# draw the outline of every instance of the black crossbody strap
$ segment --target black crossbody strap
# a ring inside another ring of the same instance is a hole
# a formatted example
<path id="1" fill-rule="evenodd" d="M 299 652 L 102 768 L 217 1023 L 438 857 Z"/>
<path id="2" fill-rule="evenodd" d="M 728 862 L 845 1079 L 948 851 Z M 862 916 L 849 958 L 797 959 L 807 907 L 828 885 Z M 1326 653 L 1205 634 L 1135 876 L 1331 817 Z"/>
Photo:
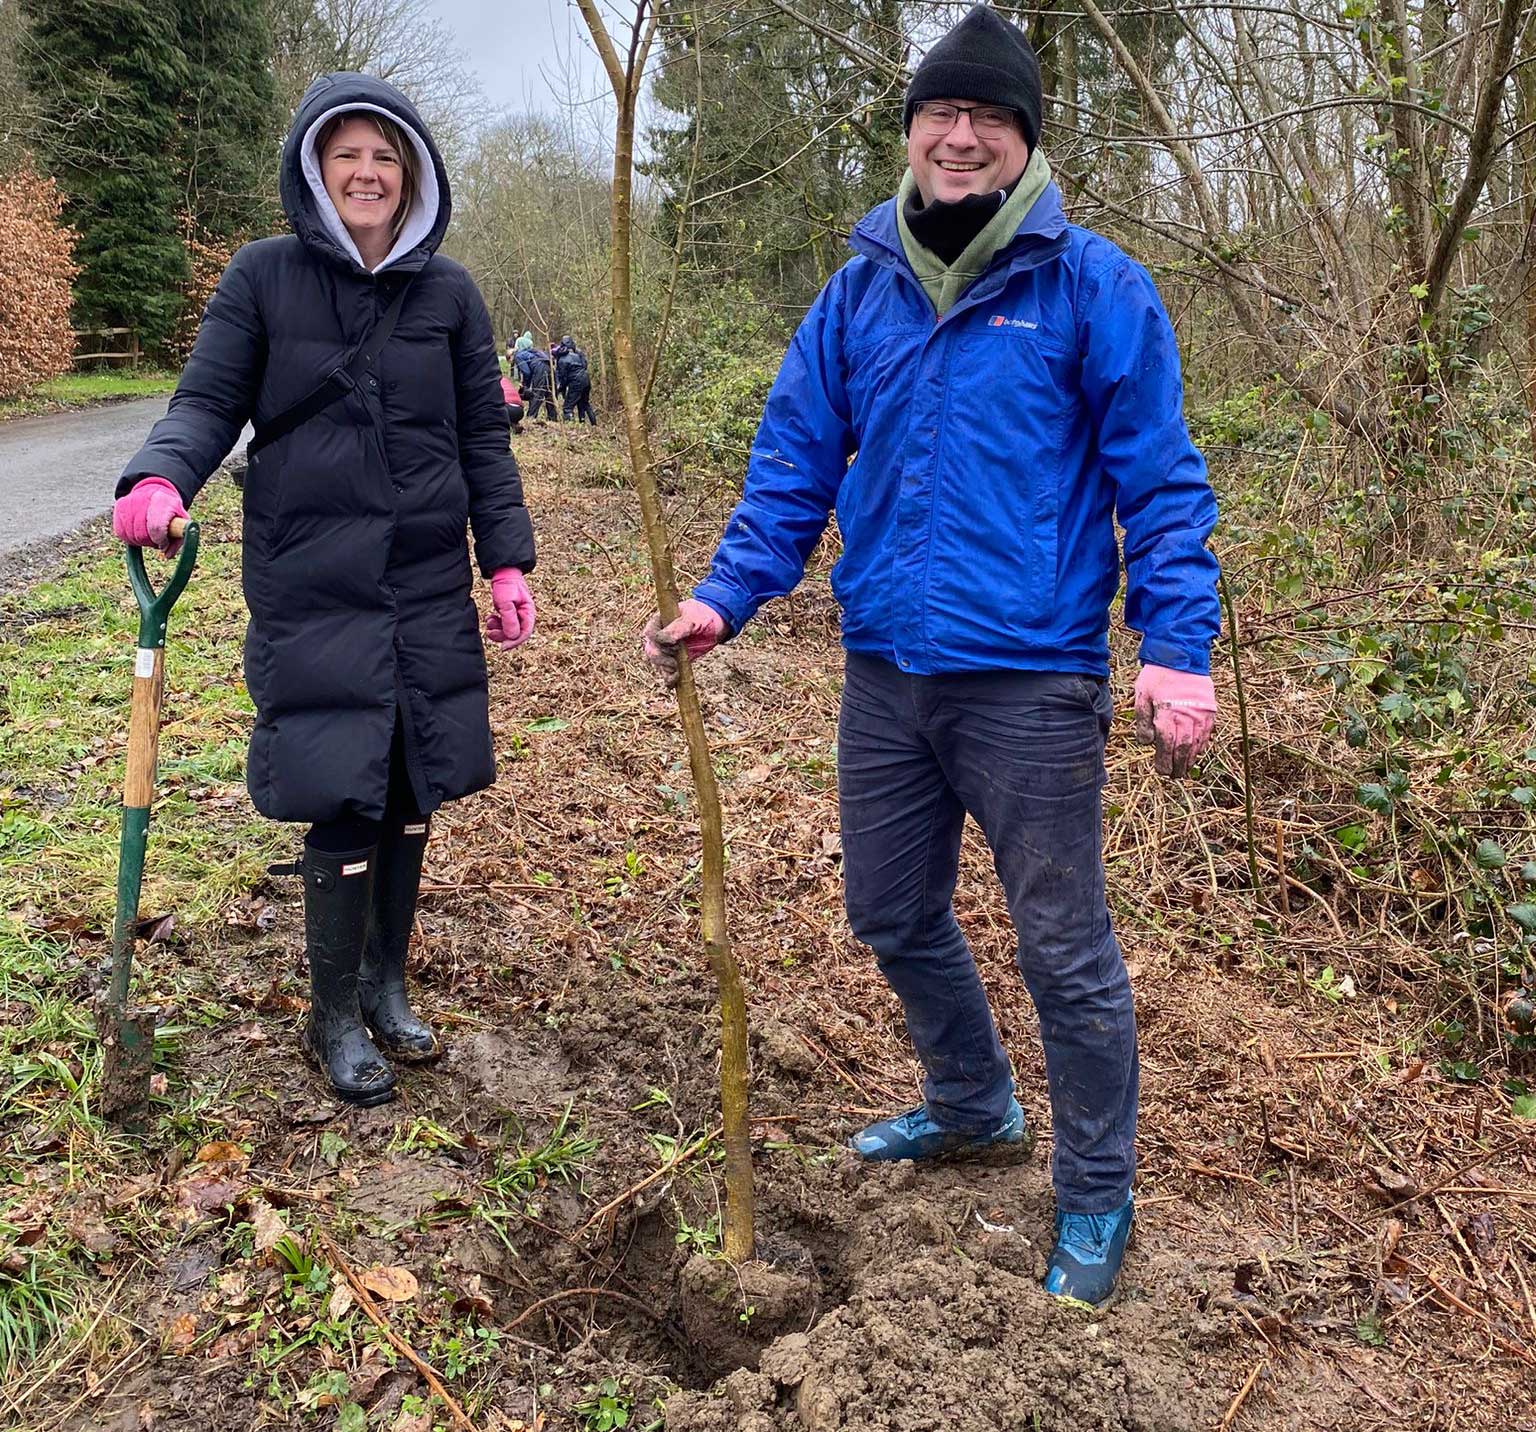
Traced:
<path id="1" fill-rule="evenodd" d="M 282 412 L 258 430 L 246 450 L 248 458 L 266 446 L 293 431 L 358 386 L 351 371 L 357 364 L 369 369 L 374 365 L 393 332 L 414 279 L 414 273 L 401 286 L 387 309 L 358 349 L 329 373 L 321 383 L 302 399 Z"/>

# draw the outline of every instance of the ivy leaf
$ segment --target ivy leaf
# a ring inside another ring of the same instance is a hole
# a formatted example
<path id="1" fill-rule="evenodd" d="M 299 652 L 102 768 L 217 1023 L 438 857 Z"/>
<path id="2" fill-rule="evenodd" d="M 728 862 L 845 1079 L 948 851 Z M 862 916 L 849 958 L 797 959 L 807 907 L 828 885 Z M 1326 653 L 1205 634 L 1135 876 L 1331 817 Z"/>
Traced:
<path id="1" fill-rule="evenodd" d="M 1443 1076 L 1454 1081 L 1465 1083 L 1480 1082 L 1481 1072 L 1476 1063 L 1469 1060 L 1441 1060 L 1440 1071 Z"/>
<path id="2" fill-rule="evenodd" d="M 1335 833 L 1335 839 L 1345 850 L 1354 851 L 1361 849 L 1368 843 L 1369 833 L 1365 826 L 1354 824 L 1344 827 Z"/>
<path id="3" fill-rule="evenodd" d="M 1515 1117 L 1530 1120 L 1536 1120 L 1536 1094 L 1526 1094 L 1514 1098 L 1512 1105 L 1512 1112 Z"/>
<path id="4" fill-rule="evenodd" d="M 1474 860 L 1478 867 L 1485 870 L 1501 869 L 1507 862 L 1506 852 L 1500 843 L 1492 839 L 1485 838 L 1478 842 L 1474 854 Z"/>
<path id="5" fill-rule="evenodd" d="M 1360 804 L 1368 809 L 1381 814 L 1388 814 L 1392 811 L 1394 802 L 1384 786 L 1378 783 L 1365 783 L 1357 787 L 1357 798 Z"/>
<path id="6" fill-rule="evenodd" d="M 529 722 L 526 728 L 530 733 L 539 733 L 558 732 L 566 729 L 571 725 L 569 721 L 558 716 L 544 716 Z"/>
<path id="7" fill-rule="evenodd" d="M 1536 934 L 1536 904 L 1524 903 L 1517 903 L 1506 907 L 1506 913 L 1520 925 L 1527 933 Z"/>
<path id="8" fill-rule="evenodd" d="M 1355 1327 L 1355 1333 L 1360 1342 L 1377 1347 L 1385 1346 L 1386 1338 L 1381 1318 L 1372 1314 L 1358 1320 Z"/>

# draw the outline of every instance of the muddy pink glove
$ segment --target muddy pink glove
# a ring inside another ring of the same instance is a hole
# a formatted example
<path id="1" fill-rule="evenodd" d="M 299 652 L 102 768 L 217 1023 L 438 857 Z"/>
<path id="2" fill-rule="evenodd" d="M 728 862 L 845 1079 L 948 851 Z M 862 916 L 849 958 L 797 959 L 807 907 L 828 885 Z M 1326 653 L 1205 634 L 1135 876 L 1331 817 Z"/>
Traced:
<path id="1" fill-rule="evenodd" d="M 534 601 L 521 570 L 513 566 L 496 570 L 491 577 L 492 610 L 486 616 L 484 626 L 487 637 L 505 651 L 520 645 L 532 635 L 536 620 Z"/>
<path id="2" fill-rule="evenodd" d="M 1155 769 L 1161 776 L 1176 777 L 1186 776 L 1191 762 L 1202 753 L 1211 738 L 1218 709 L 1211 677 L 1148 664 L 1143 666 L 1135 687 L 1136 738 L 1142 744 L 1155 746 Z"/>
<path id="3" fill-rule="evenodd" d="M 181 540 L 170 538 L 169 527 L 173 519 L 188 517 L 178 490 L 169 480 L 158 476 L 148 476 L 139 480 L 130 492 L 115 502 L 113 510 L 113 532 L 125 544 L 138 547 L 153 546 L 169 557 L 180 551 Z"/>
<path id="4" fill-rule="evenodd" d="M 677 657 L 679 649 L 686 650 L 690 661 L 696 661 L 710 651 L 730 633 L 724 617 L 706 604 L 690 597 L 679 602 L 678 617 L 663 629 L 659 613 L 653 615 L 643 631 L 643 649 L 645 658 L 662 677 L 667 688 L 676 688 L 680 675 Z"/>

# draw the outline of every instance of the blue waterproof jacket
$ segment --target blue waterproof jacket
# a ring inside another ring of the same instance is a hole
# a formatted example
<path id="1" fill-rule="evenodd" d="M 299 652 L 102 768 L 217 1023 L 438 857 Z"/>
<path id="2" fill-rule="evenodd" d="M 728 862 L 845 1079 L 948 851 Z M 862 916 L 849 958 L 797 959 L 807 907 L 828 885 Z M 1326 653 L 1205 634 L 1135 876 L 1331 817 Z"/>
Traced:
<path id="1" fill-rule="evenodd" d="M 550 355 L 543 350 L 532 348 L 515 350 L 513 361 L 521 380 L 520 386 L 526 389 L 548 389 L 550 376 Z"/>
<path id="2" fill-rule="evenodd" d="M 764 601 L 792 590 L 834 509 L 845 548 L 831 575 L 847 649 L 875 654 L 916 675 L 993 668 L 1108 673 L 1108 610 L 1120 583 L 1115 519 L 1122 525 L 1128 580 L 1124 619 L 1141 634 L 1140 661 L 1205 674 L 1219 622 L 1215 558 L 1204 545 L 1218 515 L 1203 461 L 1186 429 L 1176 338 L 1149 274 L 1108 240 L 1066 222 L 1057 186 L 1050 184 L 1030 209 L 1018 233 L 941 320 L 904 256 L 893 198 L 865 217 L 850 238 L 856 256 L 830 279 L 797 330 L 771 391 L 751 454 L 744 489 L 704 581 L 693 591 L 739 632 Z"/>

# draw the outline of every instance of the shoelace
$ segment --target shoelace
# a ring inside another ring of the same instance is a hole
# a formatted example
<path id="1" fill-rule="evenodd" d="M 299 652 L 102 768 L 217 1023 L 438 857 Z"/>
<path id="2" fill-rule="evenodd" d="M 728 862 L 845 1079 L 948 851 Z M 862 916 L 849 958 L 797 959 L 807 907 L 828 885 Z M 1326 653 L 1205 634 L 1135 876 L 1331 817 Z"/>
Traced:
<path id="1" fill-rule="evenodd" d="M 1058 1242 L 1074 1254 L 1080 1250 L 1089 1255 L 1089 1259 L 1095 1261 L 1103 1258 L 1113 1238 L 1119 1215 L 1114 1213 L 1100 1215 L 1080 1214 L 1065 1214 Z"/>
<path id="2" fill-rule="evenodd" d="M 891 1119 L 892 1126 L 905 1136 L 910 1136 L 917 1132 L 921 1124 L 926 1118 L 926 1106 L 919 1106 Z"/>

